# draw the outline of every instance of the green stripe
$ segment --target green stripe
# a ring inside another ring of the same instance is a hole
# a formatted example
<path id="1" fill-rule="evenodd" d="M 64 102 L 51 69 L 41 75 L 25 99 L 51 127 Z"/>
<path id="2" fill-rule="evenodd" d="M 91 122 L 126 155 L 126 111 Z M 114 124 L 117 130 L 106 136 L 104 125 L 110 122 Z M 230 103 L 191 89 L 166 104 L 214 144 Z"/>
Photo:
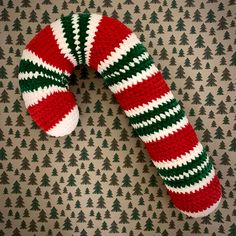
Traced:
<path id="1" fill-rule="evenodd" d="M 156 123 L 148 124 L 150 125 L 138 128 L 135 128 L 135 131 L 140 135 L 138 136 L 149 135 L 155 132 L 159 132 L 159 131 L 169 127 L 181 120 L 185 115 L 185 111 L 183 109 L 179 109 L 181 110 L 179 111 L 170 117 L 165 118 L 160 121 L 156 121 Z"/>
<path id="2" fill-rule="evenodd" d="M 68 86 L 64 84 L 60 81 L 59 81 L 52 79 L 41 76 L 37 76 L 39 77 L 26 80 L 28 79 L 19 80 L 19 84 L 21 89 L 22 94 L 24 92 L 29 92 L 35 90 L 37 90 L 39 88 L 43 88 L 47 87 L 47 88 L 52 85 L 56 85 L 65 88 L 69 87 Z"/>
<path id="3" fill-rule="evenodd" d="M 79 14 L 79 19 L 80 39 L 79 37 L 80 43 L 80 47 L 82 59 L 82 64 L 86 64 L 85 55 L 85 46 L 86 38 L 88 35 L 88 25 L 89 19 L 91 15 L 92 14 L 86 13 L 82 13 L 84 14 Z"/>
<path id="4" fill-rule="evenodd" d="M 41 72 L 48 75 L 58 78 L 61 78 L 61 80 L 65 80 L 69 77 L 63 73 L 56 72 L 45 68 L 45 67 L 42 66 L 37 64 L 34 64 L 34 62 L 27 60 L 22 59 L 20 62 L 19 69 L 19 74 L 20 72 L 24 73 L 29 72 L 27 73 L 34 72 Z"/>
<path id="5" fill-rule="evenodd" d="M 68 45 L 71 50 L 71 52 L 76 59 L 76 60 L 79 65 L 79 60 L 78 55 L 75 48 L 76 48 L 76 44 L 75 46 L 74 41 L 75 34 L 73 33 L 72 20 L 72 15 L 67 16 L 63 17 L 62 16 L 61 20 L 63 28 L 63 32 L 65 33 L 65 38 Z"/>
<path id="6" fill-rule="evenodd" d="M 149 55 L 149 58 L 144 60 L 140 62 L 141 63 L 132 68 L 132 70 L 128 70 L 124 72 L 120 72 L 119 70 L 120 75 L 117 75 L 114 77 L 109 78 L 108 76 L 103 77 L 105 80 L 105 84 L 106 82 L 107 86 L 112 86 L 123 80 L 127 80 L 138 73 L 140 73 L 148 69 L 153 65 L 154 65 L 153 60 Z"/>
<path id="7" fill-rule="evenodd" d="M 57 85 L 61 87 L 65 87 L 65 89 L 68 85 L 67 76 L 63 74 L 56 73 L 50 70 L 48 70 L 31 62 L 27 60 L 21 60 L 19 68 L 19 72 L 23 73 L 30 72 L 41 72 L 44 74 L 51 76 L 56 79 L 56 80 L 39 76 L 36 78 L 19 80 L 19 84 L 20 86 L 21 92 L 25 92 L 32 91 L 40 87 L 47 87 L 51 85 Z"/>
<path id="8" fill-rule="evenodd" d="M 193 175 L 184 178 L 179 180 L 164 180 L 163 178 L 163 182 L 167 185 L 171 187 L 178 188 L 190 186 L 196 183 L 198 183 L 205 178 L 206 178 L 213 167 L 211 162 L 209 162 L 206 167 L 202 169 L 202 170 L 198 172 Z"/>
<path id="9" fill-rule="evenodd" d="M 156 115 L 163 114 L 170 109 L 172 109 L 178 105 L 178 101 L 174 98 L 169 101 L 160 105 L 157 107 L 155 107 L 151 110 L 149 110 L 141 114 L 137 115 L 133 117 L 129 117 L 129 121 L 133 124 L 142 123 L 140 122 L 146 121 L 156 116 Z"/>
<path id="10" fill-rule="evenodd" d="M 119 69 L 123 69 L 124 66 L 127 65 L 132 69 L 134 68 L 132 66 L 131 68 L 128 64 L 133 61 L 134 58 L 136 58 L 141 55 L 145 52 L 147 52 L 146 48 L 141 44 L 139 44 L 141 43 L 137 44 L 127 52 L 127 54 L 122 56 L 122 58 L 118 60 L 118 61 L 111 65 L 102 72 L 101 75 L 104 77 L 109 75 L 115 72 L 115 71 L 119 71 Z"/>
<path id="11" fill-rule="evenodd" d="M 197 156 L 192 160 L 186 164 L 181 166 L 176 167 L 167 169 L 161 169 L 157 167 L 159 174 L 164 177 L 178 176 L 181 175 L 186 172 L 195 168 L 196 168 L 202 164 L 207 160 L 207 153 L 205 149 L 203 149 L 203 151 Z"/>

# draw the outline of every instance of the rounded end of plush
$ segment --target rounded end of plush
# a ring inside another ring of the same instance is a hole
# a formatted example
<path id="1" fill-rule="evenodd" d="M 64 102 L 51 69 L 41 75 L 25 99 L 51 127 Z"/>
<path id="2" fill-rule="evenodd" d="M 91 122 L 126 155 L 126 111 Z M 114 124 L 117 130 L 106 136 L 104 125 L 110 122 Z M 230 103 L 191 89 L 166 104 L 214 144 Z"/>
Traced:
<path id="1" fill-rule="evenodd" d="M 51 136 L 58 137 L 64 136 L 69 134 L 73 131 L 74 131 L 77 126 L 79 119 L 79 111 L 77 106 L 75 106 L 64 118 L 53 127 L 50 130 L 46 131 L 47 134 Z"/>

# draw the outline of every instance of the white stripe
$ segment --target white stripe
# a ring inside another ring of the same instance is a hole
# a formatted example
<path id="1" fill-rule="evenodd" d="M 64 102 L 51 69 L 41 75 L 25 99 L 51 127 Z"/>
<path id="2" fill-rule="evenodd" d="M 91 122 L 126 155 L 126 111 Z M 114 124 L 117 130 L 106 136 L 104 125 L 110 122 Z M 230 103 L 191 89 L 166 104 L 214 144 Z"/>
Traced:
<path id="1" fill-rule="evenodd" d="M 18 75 L 19 80 L 26 80 L 39 77 L 40 76 L 42 76 L 50 79 L 53 80 L 60 82 L 62 82 L 63 79 L 64 81 L 66 86 L 67 85 L 68 87 L 68 82 L 66 78 L 62 75 L 61 79 L 56 78 L 54 77 L 41 72 L 35 71 L 37 72 L 33 72 L 31 71 L 29 72 L 20 72 Z"/>
<path id="2" fill-rule="evenodd" d="M 132 75 L 132 77 L 124 80 L 119 81 L 118 83 L 112 86 L 109 86 L 110 90 L 114 93 L 117 93 L 132 86 L 137 84 L 138 82 L 142 82 L 143 80 L 147 80 L 148 78 L 149 77 L 153 75 L 159 71 L 155 65 L 156 64 L 152 64 L 148 69 L 144 70 L 140 73 L 141 72 L 136 73 L 136 75 Z"/>
<path id="3" fill-rule="evenodd" d="M 52 136 L 58 137 L 61 136 L 67 135 L 71 133 L 76 127 L 79 119 L 79 113 L 77 105 L 70 111 L 70 112 L 63 117 L 63 119 L 52 128 L 50 130 L 46 131 L 46 133 Z"/>
<path id="4" fill-rule="evenodd" d="M 70 76 L 71 73 L 68 73 L 68 71 L 64 71 L 60 69 L 45 62 L 33 52 L 28 49 L 24 49 L 22 55 L 22 59 L 27 60 L 28 60 L 33 63 L 43 67 L 46 69 L 47 69 L 60 74 L 64 73 L 65 75 Z"/>
<path id="5" fill-rule="evenodd" d="M 182 119 L 175 124 L 173 124 L 173 125 L 163 129 L 157 132 L 155 132 L 151 134 L 147 135 L 139 136 L 144 143 L 152 142 L 158 140 L 159 140 L 165 137 L 166 135 L 166 137 L 173 133 L 179 131 L 177 130 L 181 129 L 186 126 L 189 122 L 186 116 L 185 115 Z"/>
<path id="6" fill-rule="evenodd" d="M 125 110 L 126 115 L 129 117 L 131 117 L 139 115 L 150 110 L 153 110 L 153 108 L 157 107 L 164 104 L 165 103 L 169 102 L 170 100 L 174 99 L 173 93 L 170 91 L 166 93 L 159 98 L 155 98 L 157 99 L 151 101 L 146 104 L 140 105 L 131 109 L 127 110 Z"/>
<path id="7" fill-rule="evenodd" d="M 79 65 L 83 64 L 82 63 L 82 58 L 80 48 L 79 31 L 80 33 L 78 21 L 79 21 L 79 15 L 77 14 L 73 14 L 72 17 L 72 25 L 74 36 L 74 43 L 76 47 L 76 49 L 75 47 L 79 60 Z"/>
<path id="8" fill-rule="evenodd" d="M 173 160 L 163 161 L 160 162 L 154 161 L 153 162 L 156 167 L 160 169 L 166 169 L 175 168 L 179 166 L 185 165 L 189 162 L 190 162 L 195 159 L 196 159 L 196 157 L 200 155 L 200 154 L 203 150 L 203 148 L 202 144 L 198 141 L 197 145 L 191 150 L 188 152 L 182 155 L 181 155 Z"/>
<path id="9" fill-rule="evenodd" d="M 173 192 L 178 193 L 188 193 L 197 191 L 202 188 L 209 184 L 211 182 L 215 175 L 215 171 L 213 165 L 211 169 L 211 170 L 206 177 L 202 179 L 199 183 L 196 183 L 190 186 L 187 186 L 179 188 L 171 187 L 166 184 L 165 183 L 166 188 Z"/>
<path id="10" fill-rule="evenodd" d="M 110 53 L 110 55 L 103 61 L 102 61 L 99 63 L 97 71 L 100 73 L 123 57 L 123 56 L 127 54 L 127 52 L 137 44 L 141 43 L 138 37 L 132 32 L 119 44 L 119 47 L 116 47 L 114 51 Z"/>
<path id="11" fill-rule="evenodd" d="M 75 66 L 77 65 L 77 63 L 76 59 L 72 53 L 70 48 L 69 47 L 68 43 L 66 42 L 65 33 L 63 31 L 63 26 L 61 21 L 60 19 L 50 24 L 51 29 L 52 29 L 53 34 L 57 42 L 57 44 L 61 52 L 64 56 L 66 58 Z"/>
<path id="12" fill-rule="evenodd" d="M 190 212 L 184 211 L 180 209 L 179 210 L 183 213 L 187 215 L 195 218 L 199 217 L 203 217 L 208 215 L 214 211 L 219 205 L 221 201 L 222 197 L 223 196 L 221 196 L 218 201 L 211 206 L 206 209 L 202 211 L 196 212 Z"/>
<path id="13" fill-rule="evenodd" d="M 97 31 L 97 28 L 101 21 L 103 16 L 98 14 L 91 14 L 90 17 L 88 24 L 88 28 L 86 40 L 85 45 L 85 54 L 86 64 L 89 66 L 90 55 L 92 46 L 95 39 L 95 35 Z"/>
<path id="14" fill-rule="evenodd" d="M 116 71 L 110 74 L 105 76 L 106 79 L 113 78 L 111 77 L 116 77 L 116 76 L 121 74 L 122 73 L 126 73 L 128 71 L 132 70 L 131 66 L 132 67 L 136 66 L 142 62 L 140 61 L 146 60 L 144 59 L 148 59 L 149 55 L 149 53 L 147 52 L 145 52 L 139 56 L 135 58 L 130 62 L 129 61 L 130 68 L 127 64 L 122 68 L 118 70 L 120 71 Z"/>
<path id="15" fill-rule="evenodd" d="M 64 88 L 54 85 L 51 85 L 53 86 L 43 88 L 39 88 L 36 90 L 29 92 L 23 92 L 22 95 L 25 102 L 26 109 L 28 107 L 36 104 L 44 98 L 45 98 L 50 95 L 56 92 L 63 91 L 68 91 L 68 89 Z"/>
<path id="16" fill-rule="evenodd" d="M 195 174 L 199 173 L 200 172 L 209 164 L 209 160 L 208 155 L 206 159 L 201 165 L 200 165 L 195 168 L 191 169 L 190 169 L 186 172 L 185 172 L 182 174 L 177 175 L 168 177 L 162 176 L 160 173 L 159 175 L 164 179 L 170 181 L 175 180 L 179 180 L 190 177 Z"/>
<path id="17" fill-rule="evenodd" d="M 18 75 L 18 79 L 21 80 L 25 80 L 29 79 L 36 78 L 39 76 L 44 76 L 44 75 L 43 73 L 38 71 L 34 72 L 30 71 L 31 72 L 20 72 Z"/>
<path id="18" fill-rule="evenodd" d="M 148 126 L 154 123 L 157 123 L 157 121 L 162 121 L 162 120 L 172 116 L 176 113 L 181 110 L 181 106 L 178 104 L 177 106 L 172 109 L 171 108 L 167 111 L 166 111 L 163 113 L 159 115 L 157 115 L 148 120 L 146 120 L 136 124 L 132 124 L 132 126 L 136 129 L 142 127 L 140 128 L 147 126 Z"/>

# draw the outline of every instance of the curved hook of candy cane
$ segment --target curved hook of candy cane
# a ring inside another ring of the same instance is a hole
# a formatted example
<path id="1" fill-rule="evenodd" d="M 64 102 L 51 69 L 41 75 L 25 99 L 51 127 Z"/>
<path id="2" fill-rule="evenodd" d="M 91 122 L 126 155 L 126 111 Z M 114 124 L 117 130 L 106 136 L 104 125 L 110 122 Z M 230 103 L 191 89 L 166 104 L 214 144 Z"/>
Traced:
<path id="1" fill-rule="evenodd" d="M 119 21 L 113 18 L 96 14 L 83 13 L 65 16 L 42 29 L 28 44 L 24 50 L 19 69 L 19 84 L 27 110 L 36 124 L 48 134 L 54 136 L 62 136 L 71 133 L 77 126 L 79 115 L 75 97 L 69 89 L 68 78 L 77 65 L 86 64 L 99 72 L 123 109 L 134 129 L 144 143 L 147 150 L 162 179 L 175 206 L 182 212 L 193 217 L 201 217 L 209 214 L 216 209 L 220 202 L 222 195 L 220 183 L 215 173 L 214 168 L 207 154 L 205 149 L 199 141 L 193 128 L 180 105 L 171 92 L 161 73 L 155 65 L 153 60 L 138 38 L 129 28 Z"/>

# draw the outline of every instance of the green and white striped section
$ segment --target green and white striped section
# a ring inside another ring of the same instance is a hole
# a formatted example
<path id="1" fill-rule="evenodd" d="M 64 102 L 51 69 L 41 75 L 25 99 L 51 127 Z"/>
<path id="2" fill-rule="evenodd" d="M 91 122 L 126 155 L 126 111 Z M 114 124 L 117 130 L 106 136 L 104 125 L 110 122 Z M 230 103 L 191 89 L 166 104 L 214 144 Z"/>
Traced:
<path id="1" fill-rule="evenodd" d="M 57 42 L 58 46 L 65 58 L 69 58 L 68 59 L 75 67 L 77 64 L 76 53 L 73 49 L 74 47 L 71 23 L 71 18 L 72 17 L 68 16 L 51 23 L 50 26 L 52 29 L 53 34 Z M 71 38 L 73 40 L 68 40 Z"/>
<path id="2" fill-rule="evenodd" d="M 130 33 L 119 45 L 119 47 L 115 48 L 113 52 L 104 60 L 99 63 L 97 71 L 102 75 L 104 76 L 102 73 L 115 63 L 119 61 L 121 59 L 136 45 L 141 43 L 137 36 L 133 33 Z"/>
<path id="3" fill-rule="evenodd" d="M 206 150 L 202 146 L 200 141 L 192 150 L 184 155 L 182 155 L 173 160 L 162 162 L 158 162 L 154 161 L 154 163 L 167 188 L 173 192 L 182 193 L 188 193 L 192 191 L 196 191 L 205 186 L 214 178 L 215 174 L 213 166 L 209 159 Z"/>

